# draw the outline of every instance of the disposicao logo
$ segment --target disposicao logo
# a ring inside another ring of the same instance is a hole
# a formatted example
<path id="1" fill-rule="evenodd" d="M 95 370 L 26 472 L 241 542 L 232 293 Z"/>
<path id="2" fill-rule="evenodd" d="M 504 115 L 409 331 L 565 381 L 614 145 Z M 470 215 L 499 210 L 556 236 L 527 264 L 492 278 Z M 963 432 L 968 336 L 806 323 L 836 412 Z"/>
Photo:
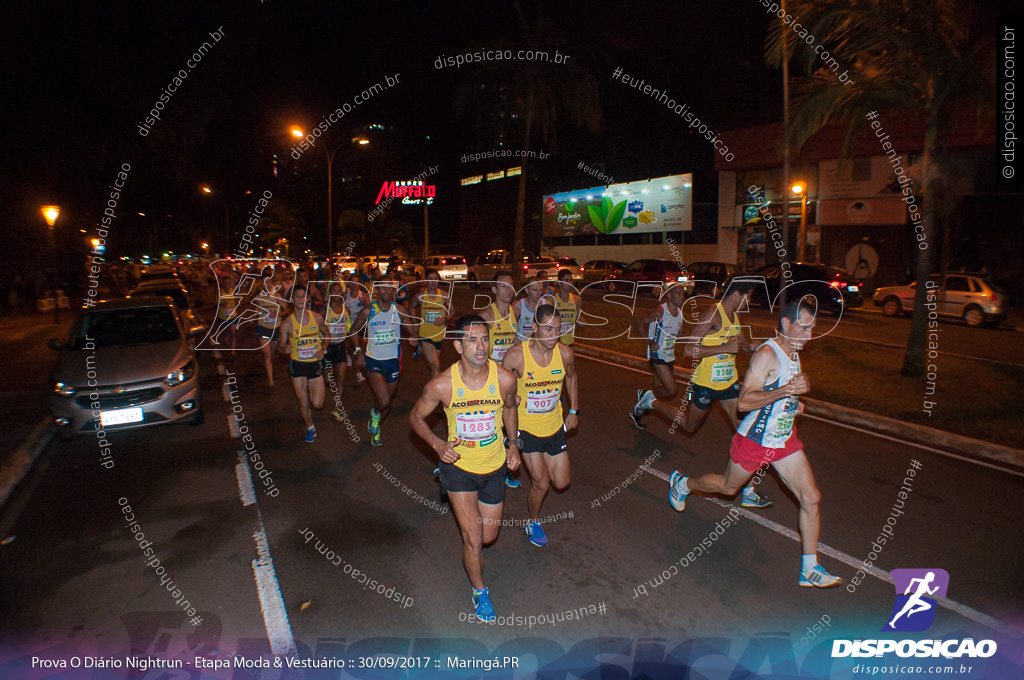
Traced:
<path id="1" fill-rule="evenodd" d="M 895 602 L 890 619 L 882 631 L 916 632 L 925 630 L 931 626 L 934 620 L 937 603 L 931 596 L 946 597 L 949 581 L 949 574 L 944 569 L 896 569 L 889 572 L 893 579 L 896 593 Z"/>
<path id="2" fill-rule="evenodd" d="M 946 570 L 935 568 L 922 569 L 897 569 L 890 572 L 894 582 L 895 592 L 895 602 L 887 624 L 880 630 L 884 632 L 917 632 L 926 630 L 933 624 L 937 606 L 937 599 L 946 597 L 950 577 Z M 961 639 L 884 640 L 877 639 L 855 640 L 833 640 L 831 657 L 879 657 L 892 652 L 901 657 L 936 658 L 941 656 L 948 659 L 957 657 L 986 658 L 993 656 L 998 649 L 994 640 L 981 640 L 976 642 L 971 638 Z"/>

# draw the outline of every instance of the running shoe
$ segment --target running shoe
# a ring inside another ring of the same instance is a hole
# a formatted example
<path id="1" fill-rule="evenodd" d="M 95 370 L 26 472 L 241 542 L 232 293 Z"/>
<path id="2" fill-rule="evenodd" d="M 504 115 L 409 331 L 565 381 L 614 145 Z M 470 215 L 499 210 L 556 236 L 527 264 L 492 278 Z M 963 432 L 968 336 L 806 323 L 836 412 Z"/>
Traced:
<path id="1" fill-rule="evenodd" d="M 381 434 L 378 427 L 376 432 L 372 433 L 370 439 L 372 446 L 381 446 Z"/>
<path id="2" fill-rule="evenodd" d="M 305 443 L 314 443 L 317 437 L 317 433 L 315 427 L 310 427 L 304 439 Z"/>
<path id="3" fill-rule="evenodd" d="M 520 488 L 522 484 L 521 481 L 513 478 L 508 474 L 506 474 L 505 481 L 506 486 L 513 489 Z"/>
<path id="4" fill-rule="evenodd" d="M 673 471 L 669 479 L 670 487 L 669 502 L 673 509 L 681 512 L 685 510 L 685 503 L 690 491 L 683 491 L 682 484 L 687 478 L 683 476 L 677 471 Z"/>
<path id="5" fill-rule="evenodd" d="M 371 435 L 375 435 L 379 433 L 380 427 L 380 415 L 375 413 L 371 408 L 370 418 L 368 422 L 368 430 Z"/>
<path id="6" fill-rule="evenodd" d="M 628 413 L 629 417 L 632 421 L 636 429 L 641 430 L 645 430 L 647 429 L 646 425 L 642 422 L 643 415 L 638 413 L 635 408 Z"/>
<path id="7" fill-rule="evenodd" d="M 335 419 L 335 420 L 339 422 L 343 422 L 343 417 L 339 411 L 337 410 L 332 410 L 331 414 Z"/>
<path id="8" fill-rule="evenodd" d="M 748 487 L 743 490 L 741 506 L 745 508 L 761 509 L 769 507 L 774 504 L 772 501 L 759 494 L 751 487 Z"/>
<path id="9" fill-rule="evenodd" d="M 548 539 L 539 522 L 535 522 L 528 524 L 525 528 L 527 536 L 528 535 L 530 543 L 538 547 L 542 547 L 548 544 Z"/>
<path id="10" fill-rule="evenodd" d="M 495 621 L 496 617 L 495 611 L 489 597 L 489 591 L 486 587 L 481 590 L 473 590 L 472 600 L 475 608 L 474 612 L 477 618 L 484 622 L 491 622 Z"/>
<path id="11" fill-rule="evenodd" d="M 813 569 L 807 572 L 801 571 L 798 583 L 802 587 L 830 588 L 838 586 L 843 582 L 842 578 L 830 574 L 820 565 L 816 565 Z"/>

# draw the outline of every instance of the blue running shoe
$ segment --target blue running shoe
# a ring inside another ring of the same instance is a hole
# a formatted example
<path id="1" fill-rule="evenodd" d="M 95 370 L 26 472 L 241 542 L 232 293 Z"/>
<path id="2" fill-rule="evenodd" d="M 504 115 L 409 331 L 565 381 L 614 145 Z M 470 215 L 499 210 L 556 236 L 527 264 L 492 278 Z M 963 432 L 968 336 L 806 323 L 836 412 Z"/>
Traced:
<path id="1" fill-rule="evenodd" d="M 304 439 L 305 443 L 314 443 L 317 437 L 317 433 L 314 427 L 310 427 Z"/>
<path id="2" fill-rule="evenodd" d="M 538 547 L 542 547 L 548 544 L 548 540 L 539 522 L 535 522 L 528 524 L 525 528 L 527 536 L 528 535 L 530 543 Z"/>
<path id="3" fill-rule="evenodd" d="M 489 591 L 486 587 L 481 590 L 473 590 L 473 594 L 472 598 L 475 610 L 474 612 L 477 618 L 484 622 L 494 622 L 496 618 L 495 611 L 489 597 Z"/>
<path id="4" fill-rule="evenodd" d="M 513 489 L 520 488 L 522 484 L 521 481 L 513 478 L 508 474 L 506 474 L 505 481 L 506 486 Z"/>
<path id="5" fill-rule="evenodd" d="M 830 574 L 820 565 L 816 565 L 813 569 L 807 572 L 801 571 L 798 583 L 802 587 L 830 588 L 838 586 L 843 582 L 842 578 Z"/>
<path id="6" fill-rule="evenodd" d="M 372 446 L 381 446 L 381 435 L 378 427 L 376 432 L 372 433 L 370 439 Z"/>
<path id="7" fill-rule="evenodd" d="M 669 504 L 676 510 L 680 512 L 685 511 L 685 504 L 689 491 L 683 491 L 683 485 L 687 478 L 683 476 L 677 471 L 673 471 L 669 481 L 670 485 Z"/>
<path id="8" fill-rule="evenodd" d="M 761 509 L 769 507 L 774 503 L 758 493 L 751 487 L 745 487 L 742 494 L 741 506 L 745 508 Z"/>
<path id="9" fill-rule="evenodd" d="M 368 430 L 371 435 L 375 435 L 379 433 L 380 425 L 380 414 L 376 413 L 374 409 L 371 409 L 370 418 L 368 422 Z"/>

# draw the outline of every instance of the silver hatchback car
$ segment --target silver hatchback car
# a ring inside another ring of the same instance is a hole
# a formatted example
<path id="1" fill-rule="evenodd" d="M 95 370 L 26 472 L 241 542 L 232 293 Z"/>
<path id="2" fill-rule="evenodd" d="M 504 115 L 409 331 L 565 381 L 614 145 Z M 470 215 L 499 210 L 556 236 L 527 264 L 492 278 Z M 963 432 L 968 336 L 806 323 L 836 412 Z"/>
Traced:
<path id="1" fill-rule="evenodd" d="M 53 386 L 51 409 L 62 439 L 98 430 L 112 431 L 182 421 L 200 424 L 204 420 L 200 400 L 198 363 L 190 341 L 189 329 L 169 298 L 141 297 L 130 299 L 103 301 L 83 311 L 74 324 L 66 343 L 52 338 L 48 345 L 59 352 L 57 363 L 51 375 Z"/>
<path id="2" fill-rule="evenodd" d="M 943 281 L 939 275 L 931 276 L 930 287 L 935 289 L 934 301 L 936 313 L 942 317 L 963 319 L 969 326 L 996 325 L 1006 316 L 1008 296 L 999 284 L 979 274 L 948 273 Z M 876 290 L 873 296 L 874 305 L 881 307 L 885 316 L 896 317 L 913 312 L 916 292 L 916 282 L 904 286 L 884 287 Z"/>

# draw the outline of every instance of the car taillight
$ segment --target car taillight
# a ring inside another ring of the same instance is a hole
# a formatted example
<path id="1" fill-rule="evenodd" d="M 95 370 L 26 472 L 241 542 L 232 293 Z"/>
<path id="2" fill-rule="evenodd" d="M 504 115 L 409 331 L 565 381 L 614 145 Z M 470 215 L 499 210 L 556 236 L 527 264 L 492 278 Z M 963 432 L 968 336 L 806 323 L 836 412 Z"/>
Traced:
<path id="1" fill-rule="evenodd" d="M 446 260 L 444 259 L 442 259 L 441 262 L 442 265 L 446 264 Z"/>
<path id="2" fill-rule="evenodd" d="M 580 265 L 579 270 L 581 274 L 584 270 L 584 267 L 582 266 L 581 267 Z"/>
<path id="3" fill-rule="evenodd" d="M 522 267 L 524 271 L 526 271 L 528 270 L 528 266 L 527 264 L 523 264 Z"/>
<path id="4" fill-rule="evenodd" d="M 831 287 L 839 288 L 842 286 L 842 282 L 837 280 L 838 281 L 834 281 L 830 282 Z"/>

